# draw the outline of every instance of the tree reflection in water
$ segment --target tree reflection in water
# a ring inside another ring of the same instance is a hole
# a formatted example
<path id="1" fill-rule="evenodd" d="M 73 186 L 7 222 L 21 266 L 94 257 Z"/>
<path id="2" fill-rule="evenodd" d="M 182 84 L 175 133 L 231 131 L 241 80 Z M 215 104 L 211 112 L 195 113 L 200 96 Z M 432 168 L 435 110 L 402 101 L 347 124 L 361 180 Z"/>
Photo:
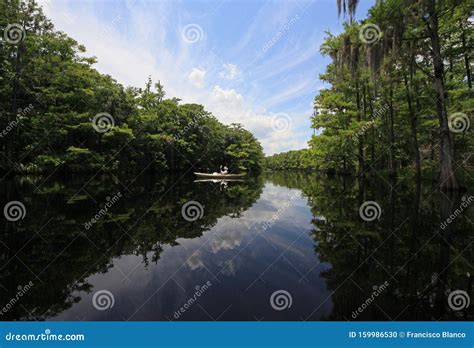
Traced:
<path id="1" fill-rule="evenodd" d="M 288 187 L 301 189 L 308 200 L 314 218 L 312 235 L 315 241 L 315 249 L 321 260 L 330 263 L 332 267 L 324 273 L 331 290 L 334 307 L 329 320 L 353 320 L 352 313 L 371 296 L 375 288 L 386 281 L 390 284 L 385 293 L 359 315 L 356 320 L 468 320 L 473 318 L 472 306 L 461 311 L 454 311 L 449 307 L 447 299 L 450 292 L 457 289 L 462 289 L 472 296 L 474 221 L 473 207 L 466 209 L 443 229 L 439 226 L 461 206 L 463 194 L 455 194 L 448 196 L 420 183 L 413 185 L 388 178 L 381 178 L 374 182 L 347 177 L 331 178 L 300 173 L 287 175 L 278 173 L 268 177 L 272 182 Z M 371 222 L 362 221 L 358 211 L 361 204 L 369 200 L 378 202 L 382 209 L 381 219 Z M 470 197 L 468 192 L 463 198 Z"/>
<path id="2" fill-rule="evenodd" d="M 257 200 L 262 191 L 263 183 L 261 178 L 252 178 L 243 184 L 227 186 L 224 190 L 208 185 L 203 189 L 197 190 L 191 178 L 177 183 L 170 177 L 143 176 L 139 181 L 128 181 L 114 177 L 105 176 L 84 184 L 79 178 L 43 183 L 44 178 L 27 177 L 14 181 L 8 181 L 1 185 L 2 206 L 12 200 L 21 200 L 28 207 L 25 221 L 3 224 L 0 255 L 3 267 L 0 272 L 0 280 L 5 304 L 16 295 L 18 286 L 32 281 L 34 285 L 28 294 L 2 316 L 0 320 L 37 320 L 55 316 L 82 299 L 76 295 L 81 292 L 90 292 L 92 287 L 86 280 L 90 275 L 108 272 L 112 266 L 112 259 L 117 256 L 140 255 L 145 269 L 151 263 L 158 263 L 165 245 L 178 245 L 179 238 L 197 238 L 214 225 L 222 215 L 237 218 Z M 181 217 L 181 206 L 189 200 L 199 201 L 204 207 L 205 213 L 200 220 L 192 224 Z M 100 219 L 88 231 L 83 225 L 97 214 L 104 202 L 119 191 L 123 197 Z"/>
<path id="3" fill-rule="evenodd" d="M 28 177 L 3 182 L 0 186 L 3 207 L 8 201 L 19 200 L 25 204 L 27 211 L 24 221 L 2 224 L 0 251 L 2 266 L 0 276 L 2 307 L 17 295 L 18 286 L 34 283 L 25 296 L 1 316 L 0 320 L 38 320 L 51 319 L 168 320 L 189 295 L 189 291 L 176 295 L 176 288 L 193 289 L 195 285 L 213 282 L 201 303 L 210 314 L 225 312 L 224 320 L 473 320 L 473 307 L 454 312 L 448 305 L 447 298 L 451 291 L 461 289 L 472 295 L 474 216 L 471 206 L 444 227 L 440 227 L 463 202 L 461 195 L 445 196 L 425 184 L 412 185 L 387 178 L 364 180 L 347 177 L 329 177 L 295 172 L 291 173 L 272 173 L 226 184 L 193 182 L 193 178 L 181 179 L 143 175 L 139 180 L 104 176 L 85 183 L 80 178 L 63 180 Z M 106 313 L 91 312 L 90 299 L 93 292 L 103 288 L 115 290 L 117 311 Z M 267 303 L 272 291 L 281 289 L 290 292 L 293 304 L 291 310 L 278 312 Z M 359 207 L 366 201 L 376 201 L 382 209 L 379 220 L 365 221 L 359 216 Z M 190 201 L 199 202 L 203 208 L 202 218 L 189 222 L 181 216 L 182 205 Z M 123 196 L 88 229 L 83 227 L 117 191 Z M 210 320 L 203 312 L 188 310 L 182 319 Z M 353 314 L 374 292 L 378 294 L 376 300 L 359 313 Z M 280 209 L 296 191 L 300 198 L 287 209 Z M 164 276 L 175 282 L 174 287 L 165 286 Z M 179 269 L 183 259 L 187 270 Z"/>

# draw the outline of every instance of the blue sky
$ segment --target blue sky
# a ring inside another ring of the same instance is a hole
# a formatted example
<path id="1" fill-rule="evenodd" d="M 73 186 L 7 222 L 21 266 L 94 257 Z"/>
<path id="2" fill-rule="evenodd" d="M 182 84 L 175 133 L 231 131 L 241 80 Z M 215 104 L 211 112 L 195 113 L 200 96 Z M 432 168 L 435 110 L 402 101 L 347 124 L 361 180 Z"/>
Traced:
<path id="1" fill-rule="evenodd" d="M 194 102 L 202 104 L 224 123 L 239 122 L 255 134 L 268 154 L 307 147 L 307 141 L 311 138 L 310 120 L 313 98 L 324 85 L 318 77 L 329 61 L 319 54 L 319 47 L 325 36 L 325 31 L 340 32 L 344 20 L 337 17 L 336 0 L 254 1 L 250 0 L 178 1 L 106 0 L 101 1 L 57 0 L 41 0 L 40 3 L 57 28 L 67 33 L 87 48 L 87 54 L 98 58 L 97 70 L 109 74 L 124 85 L 143 86 L 148 76 L 161 81 L 169 97 L 180 97 L 183 103 Z M 361 19 L 376 0 L 360 0 L 357 14 Z"/>

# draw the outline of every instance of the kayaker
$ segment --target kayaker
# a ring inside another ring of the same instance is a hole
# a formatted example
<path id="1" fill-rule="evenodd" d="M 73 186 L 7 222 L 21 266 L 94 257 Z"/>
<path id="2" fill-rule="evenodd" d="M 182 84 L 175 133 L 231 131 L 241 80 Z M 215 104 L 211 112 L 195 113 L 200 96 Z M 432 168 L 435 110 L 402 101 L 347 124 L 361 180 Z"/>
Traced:
<path id="1" fill-rule="evenodd" d="M 224 175 L 227 174 L 228 174 L 228 167 L 226 166 L 222 167 L 222 164 L 220 167 L 220 173 Z"/>

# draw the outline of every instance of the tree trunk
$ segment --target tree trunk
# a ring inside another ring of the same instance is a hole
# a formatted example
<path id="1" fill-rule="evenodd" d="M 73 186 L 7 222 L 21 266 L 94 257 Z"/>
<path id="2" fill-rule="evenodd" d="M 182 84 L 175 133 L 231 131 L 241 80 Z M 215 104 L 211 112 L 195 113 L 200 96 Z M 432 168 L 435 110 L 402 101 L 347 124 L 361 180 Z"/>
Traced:
<path id="1" fill-rule="evenodd" d="M 472 79 L 470 66 L 469 57 L 466 46 L 466 41 L 465 32 L 461 21 L 460 27 L 461 33 L 461 37 L 463 52 L 465 66 L 467 79 L 468 86 L 471 90 L 472 88 Z"/>
<path id="2" fill-rule="evenodd" d="M 390 101 L 389 99 L 389 108 L 390 112 L 389 113 L 390 120 L 389 121 L 389 136 L 390 140 L 389 157 L 390 157 L 389 162 L 389 174 L 392 176 L 396 175 L 395 174 L 395 161 L 394 144 L 395 140 L 394 133 L 394 118 L 393 97 L 393 89 L 391 84 L 389 94 Z"/>
<path id="3" fill-rule="evenodd" d="M 439 122 L 440 152 L 440 181 L 439 185 L 441 190 L 447 191 L 458 190 L 459 186 L 456 178 L 454 169 L 452 144 L 448 122 L 446 103 L 446 94 L 444 82 L 444 64 L 441 55 L 438 16 L 436 10 L 435 0 L 428 0 L 428 6 L 429 18 L 427 22 L 428 30 L 432 47 L 432 54 L 434 69 L 434 76 L 433 81 L 437 99 L 436 105 Z"/>
<path id="4" fill-rule="evenodd" d="M 405 72 L 404 77 L 405 89 L 408 108 L 409 112 L 412 135 L 413 148 L 415 157 L 415 161 L 416 177 L 417 181 L 419 181 L 421 177 L 421 160 L 419 151 L 419 147 L 417 135 L 417 118 L 413 107 L 411 91 L 410 90 L 407 77 Z"/>
<path id="5" fill-rule="evenodd" d="M 364 163 L 363 142 L 363 135 L 359 135 L 358 140 L 358 176 L 364 176 L 365 165 Z M 361 107 L 360 94 L 359 83 L 357 79 L 356 84 L 356 93 L 357 115 L 357 121 L 360 122 L 361 120 Z"/>
<path id="6" fill-rule="evenodd" d="M 371 156 L 371 164 L 370 173 L 372 176 L 375 175 L 375 127 L 373 123 L 371 126 L 371 142 L 370 146 Z M 372 97 L 369 88 L 369 99 L 370 117 L 372 121 L 375 121 L 374 108 L 373 99 L 375 99 L 377 95 L 377 92 L 376 85 L 374 85 L 374 89 L 373 98 Z"/>
<path id="7" fill-rule="evenodd" d="M 21 71 L 21 53 L 24 43 L 20 42 L 16 49 L 15 72 L 13 83 L 13 92 L 11 108 L 10 112 L 8 116 L 7 124 L 10 124 L 17 117 L 18 109 L 19 80 Z M 16 134 L 16 130 L 11 132 L 9 141 L 7 141 L 6 146 L 7 157 L 9 161 L 9 165 L 14 165 L 15 161 L 15 154 Z"/>

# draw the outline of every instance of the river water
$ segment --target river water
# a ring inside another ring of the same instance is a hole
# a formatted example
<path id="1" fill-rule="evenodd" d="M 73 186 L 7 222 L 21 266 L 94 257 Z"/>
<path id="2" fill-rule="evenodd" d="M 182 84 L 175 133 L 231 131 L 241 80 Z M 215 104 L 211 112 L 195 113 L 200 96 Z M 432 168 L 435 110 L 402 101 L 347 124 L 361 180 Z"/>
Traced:
<path id="1" fill-rule="evenodd" d="M 474 201 L 469 193 L 449 196 L 437 192 L 429 185 L 398 182 L 385 178 L 369 181 L 301 173 L 271 173 L 235 182 L 195 182 L 193 177 L 165 177 L 144 175 L 131 179 L 108 176 L 89 176 L 62 178 L 24 177 L 2 181 L 2 207 L 13 201 L 22 202 L 24 217 L 15 221 L 3 219 L 0 243 L 0 320 L 359 320 L 473 320 L 473 306 L 466 307 L 461 300 L 473 298 L 472 281 L 474 258 Z"/>

